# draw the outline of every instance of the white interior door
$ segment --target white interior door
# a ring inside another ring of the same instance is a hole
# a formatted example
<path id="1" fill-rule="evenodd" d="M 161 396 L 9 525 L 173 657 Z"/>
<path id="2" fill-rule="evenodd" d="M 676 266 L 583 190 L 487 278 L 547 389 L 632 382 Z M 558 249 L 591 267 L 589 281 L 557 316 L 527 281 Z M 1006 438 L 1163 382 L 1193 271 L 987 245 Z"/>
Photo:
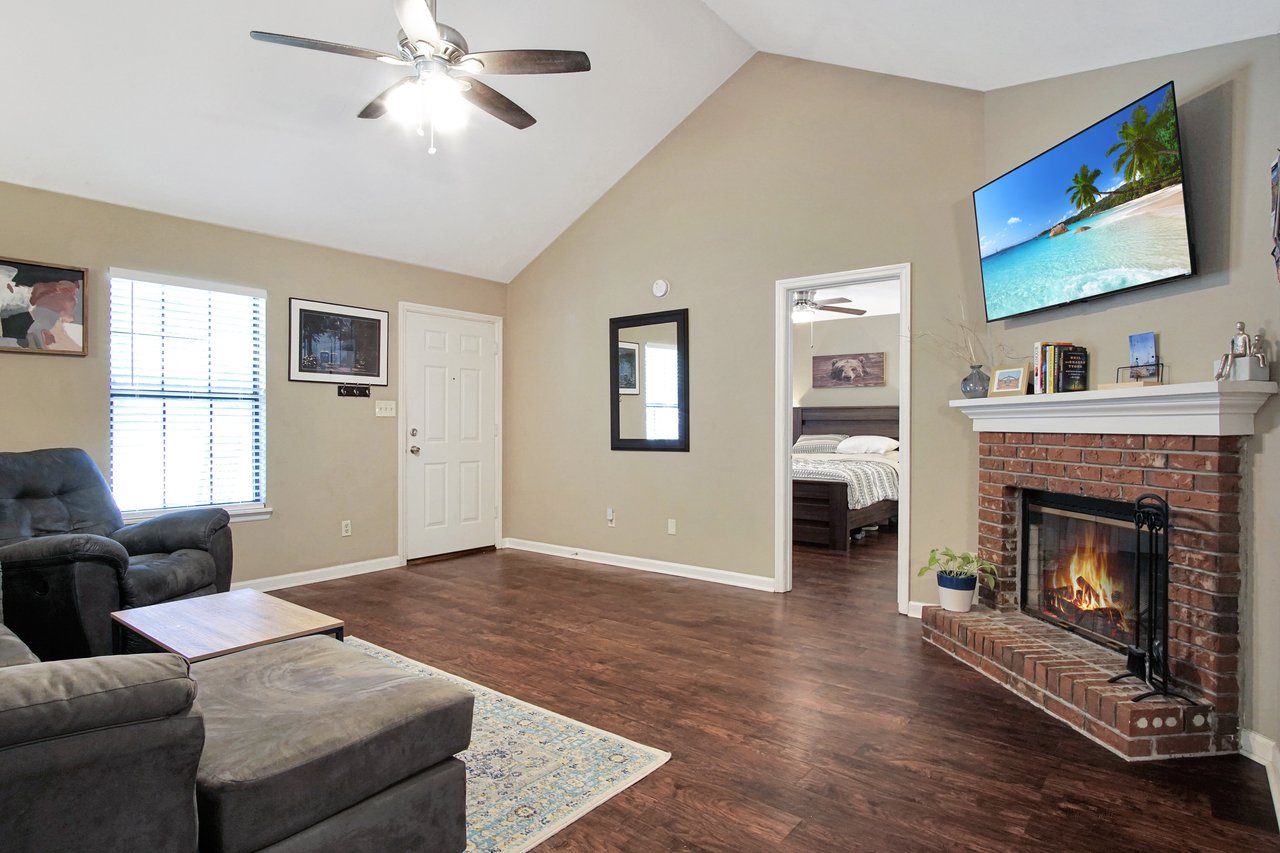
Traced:
<path id="1" fill-rule="evenodd" d="M 404 324 L 405 440 L 405 558 L 409 559 L 495 545 L 497 512 L 496 492 L 497 380 L 496 337 L 494 323 L 409 311 Z"/>

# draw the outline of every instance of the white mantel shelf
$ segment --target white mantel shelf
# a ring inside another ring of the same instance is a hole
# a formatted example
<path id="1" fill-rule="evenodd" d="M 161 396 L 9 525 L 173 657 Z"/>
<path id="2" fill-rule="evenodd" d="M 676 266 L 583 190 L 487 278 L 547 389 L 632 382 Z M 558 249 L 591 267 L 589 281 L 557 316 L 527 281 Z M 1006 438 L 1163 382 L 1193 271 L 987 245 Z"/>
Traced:
<path id="1" fill-rule="evenodd" d="M 1270 381 L 1206 381 L 1145 387 L 990 398 L 952 400 L 949 405 L 971 417 L 975 432 L 1029 432 L 1052 433 L 1225 436 L 1254 434 L 1254 415 L 1280 387 Z"/>

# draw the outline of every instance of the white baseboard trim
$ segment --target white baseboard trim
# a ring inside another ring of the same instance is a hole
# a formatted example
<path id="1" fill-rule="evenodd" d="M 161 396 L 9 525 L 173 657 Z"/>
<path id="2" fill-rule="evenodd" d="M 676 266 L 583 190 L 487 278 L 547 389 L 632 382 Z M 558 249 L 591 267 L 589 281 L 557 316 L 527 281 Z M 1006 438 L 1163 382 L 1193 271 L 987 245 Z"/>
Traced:
<path id="1" fill-rule="evenodd" d="M 771 576 L 756 576 L 716 569 L 668 562 L 652 559 L 594 551 L 512 538 L 501 539 L 500 547 L 656 573 L 768 592 L 775 592 L 775 579 Z"/>
<path id="2" fill-rule="evenodd" d="M 924 606 L 932 606 L 928 603 L 913 600 L 908 602 L 907 617 L 919 619 L 922 615 L 922 610 Z"/>
<path id="3" fill-rule="evenodd" d="M 1266 768 L 1273 805 L 1278 820 L 1280 820 L 1280 745 L 1271 739 L 1251 730 L 1243 729 L 1241 733 L 1241 741 L 1240 750 L 1243 755 L 1262 765 Z"/>
<path id="4" fill-rule="evenodd" d="M 400 556 L 389 556 L 360 562 L 292 573 L 252 580 L 232 582 L 231 589 L 250 588 L 264 592 L 336 579 L 405 566 L 405 562 Z"/>

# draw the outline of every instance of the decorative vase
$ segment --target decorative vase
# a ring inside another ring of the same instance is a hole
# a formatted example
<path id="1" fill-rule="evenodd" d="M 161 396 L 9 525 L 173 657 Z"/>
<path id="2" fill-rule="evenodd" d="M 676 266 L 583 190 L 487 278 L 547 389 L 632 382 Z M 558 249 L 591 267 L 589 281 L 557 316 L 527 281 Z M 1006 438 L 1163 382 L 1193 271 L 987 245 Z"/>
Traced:
<path id="1" fill-rule="evenodd" d="M 986 397 L 989 389 L 990 378 L 982 369 L 982 364 L 970 365 L 971 371 L 961 382 L 961 391 L 964 397 L 972 399 Z"/>
<path id="2" fill-rule="evenodd" d="M 967 612 L 971 609 L 977 584 L 977 576 L 954 576 L 937 573 L 937 579 L 940 605 L 946 610 L 953 612 Z"/>

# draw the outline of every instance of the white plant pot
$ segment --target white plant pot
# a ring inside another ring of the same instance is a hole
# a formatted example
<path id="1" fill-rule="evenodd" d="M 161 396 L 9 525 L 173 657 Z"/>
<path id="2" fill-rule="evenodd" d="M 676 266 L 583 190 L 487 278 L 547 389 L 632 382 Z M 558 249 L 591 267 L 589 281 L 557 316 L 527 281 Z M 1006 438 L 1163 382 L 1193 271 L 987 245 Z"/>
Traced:
<path id="1" fill-rule="evenodd" d="M 955 612 L 969 612 L 976 596 L 976 589 L 952 589 L 940 585 L 938 589 L 940 604 L 945 610 Z"/>

